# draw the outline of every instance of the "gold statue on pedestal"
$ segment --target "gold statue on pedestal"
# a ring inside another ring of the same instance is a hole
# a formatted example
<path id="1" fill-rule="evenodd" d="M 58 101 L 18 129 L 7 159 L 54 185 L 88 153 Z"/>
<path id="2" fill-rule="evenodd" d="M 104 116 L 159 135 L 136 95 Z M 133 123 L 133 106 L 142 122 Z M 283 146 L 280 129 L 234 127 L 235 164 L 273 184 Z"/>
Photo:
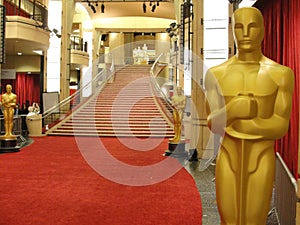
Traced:
<path id="1" fill-rule="evenodd" d="M 171 100 L 172 100 L 173 111 L 174 125 L 174 136 L 173 138 L 169 140 L 171 143 L 178 143 L 181 141 L 182 125 L 183 114 L 186 104 L 186 97 L 183 93 L 183 91 L 181 87 L 177 87 L 176 92 L 177 92 L 176 95 L 172 96 Z"/>
<path id="2" fill-rule="evenodd" d="M 5 133 L 4 135 L 0 137 L 2 139 L 8 139 L 6 140 L 12 139 L 16 139 L 16 136 L 12 134 L 13 127 L 14 111 L 14 110 L 16 106 L 16 102 L 17 96 L 13 93 L 12 92 L 12 86 L 9 84 L 7 84 L 6 87 L 6 94 L 5 92 L 2 96 L 2 100 L 1 101 L 4 119 L 4 123 Z"/>
<path id="3" fill-rule="evenodd" d="M 294 78 L 292 70 L 269 59 L 262 54 L 261 45 L 264 35 L 264 27 L 263 16 L 258 9 L 251 7 L 237 9 L 233 16 L 233 30 L 237 53 L 226 62 L 210 69 L 206 75 L 205 82 L 206 97 L 209 104 L 208 117 L 208 125 L 212 132 L 223 135 L 223 139 L 221 144 L 216 163 L 216 191 L 218 208 L 222 225 L 265 225 L 270 207 L 275 169 L 274 141 L 284 135 L 288 131 L 294 84 Z"/>

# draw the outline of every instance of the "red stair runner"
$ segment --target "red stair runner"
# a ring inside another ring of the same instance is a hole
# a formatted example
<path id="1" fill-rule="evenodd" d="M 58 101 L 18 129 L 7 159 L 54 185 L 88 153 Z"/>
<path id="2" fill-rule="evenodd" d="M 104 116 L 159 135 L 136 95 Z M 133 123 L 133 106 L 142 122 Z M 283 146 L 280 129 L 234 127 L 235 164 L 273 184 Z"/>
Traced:
<path id="1" fill-rule="evenodd" d="M 47 135 L 69 135 L 92 136 L 111 136 L 160 137 L 173 137 L 173 129 L 166 121 L 156 104 L 151 88 L 150 79 L 150 66 L 131 65 L 122 68 L 116 72 L 114 82 L 107 84 L 101 93 L 62 122 L 49 131 Z"/>

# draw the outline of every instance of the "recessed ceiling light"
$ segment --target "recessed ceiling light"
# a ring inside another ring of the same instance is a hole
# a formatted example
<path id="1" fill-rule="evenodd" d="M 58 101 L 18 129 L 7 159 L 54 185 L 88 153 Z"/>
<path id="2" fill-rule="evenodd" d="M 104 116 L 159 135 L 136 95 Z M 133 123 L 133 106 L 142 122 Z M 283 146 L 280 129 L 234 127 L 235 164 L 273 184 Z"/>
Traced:
<path id="1" fill-rule="evenodd" d="M 43 55 L 43 51 L 41 50 L 33 50 L 34 53 L 41 55 Z"/>
<path id="2" fill-rule="evenodd" d="M 17 55 L 21 56 L 23 54 L 20 52 L 18 52 Z"/>

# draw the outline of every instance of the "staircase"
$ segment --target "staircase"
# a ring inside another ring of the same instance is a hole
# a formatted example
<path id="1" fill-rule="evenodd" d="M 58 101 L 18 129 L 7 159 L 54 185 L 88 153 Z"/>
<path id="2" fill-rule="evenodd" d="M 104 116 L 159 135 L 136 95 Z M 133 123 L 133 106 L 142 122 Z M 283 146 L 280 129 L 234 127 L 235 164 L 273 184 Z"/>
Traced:
<path id="1" fill-rule="evenodd" d="M 151 88 L 150 79 L 150 66 L 146 65 L 131 65 L 121 68 L 116 71 L 114 83 L 108 83 L 101 93 L 91 99 L 90 101 L 47 132 L 48 135 L 104 136 L 145 137 L 173 137 L 173 130 L 162 115 L 156 104 Z"/>

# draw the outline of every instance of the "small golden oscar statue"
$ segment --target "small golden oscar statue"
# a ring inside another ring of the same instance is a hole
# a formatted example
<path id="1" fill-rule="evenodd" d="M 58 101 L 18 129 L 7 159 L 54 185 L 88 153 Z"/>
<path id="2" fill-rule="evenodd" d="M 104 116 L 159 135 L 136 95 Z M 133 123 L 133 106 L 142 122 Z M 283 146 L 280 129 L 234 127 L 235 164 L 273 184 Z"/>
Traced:
<path id="1" fill-rule="evenodd" d="M 182 123 L 184 110 L 186 106 L 186 97 L 183 93 L 183 91 L 181 87 L 177 87 L 176 90 L 176 95 L 172 96 L 171 100 L 172 100 L 173 111 L 174 127 L 174 137 L 170 139 L 169 140 L 169 149 L 165 152 L 164 156 L 169 156 L 171 155 L 175 157 L 185 157 L 188 155 L 185 151 L 185 142 L 182 138 Z"/>
<path id="2" fill-rule="evenodd" d="M 3 152 L 12 152 L 19 151 L 19 147 L 17 145 L 17 136 L 12 133 L 13 128 L 14 124 L 14 112 L 16 105 L 16 100 L 17 98 L 16 94 L 12 93 L 12 87 L 9 83 L 6 86 L 6 93 L 2 94 L 2 97 L 1 104 L 4 120 L 4 124 L 5 134 L 0 136 L 0 151 Z"/>

